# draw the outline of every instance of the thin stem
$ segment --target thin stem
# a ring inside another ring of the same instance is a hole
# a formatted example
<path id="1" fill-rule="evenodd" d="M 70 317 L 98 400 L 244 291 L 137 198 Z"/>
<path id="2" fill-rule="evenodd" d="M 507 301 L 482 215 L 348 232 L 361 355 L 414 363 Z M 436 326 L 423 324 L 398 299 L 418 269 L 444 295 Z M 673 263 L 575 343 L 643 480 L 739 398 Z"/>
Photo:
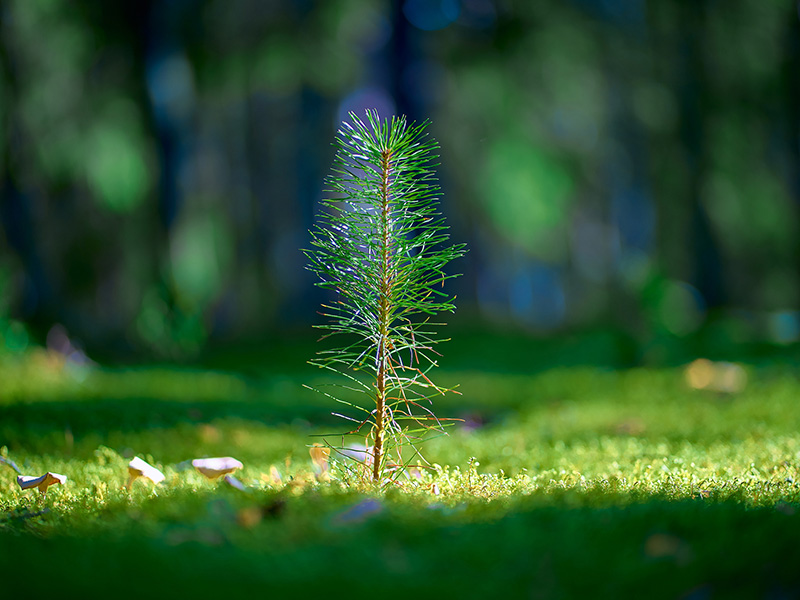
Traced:
<path id="1" fill-rule="evenodd" d="M 311 233 L 313 250 L 304 251 L 310 260 L 309 268 L 321 278 L 317 285 L 334 293 L 336 297 L 323 305 L 322 315 L 331 321 L 317 326 L 325 331 L 322 340 L 341 335 L 343 347 L 318 353 L 321 357 L 311 364 L 337 372 L 367 370 L 372 376 L 372 383 L 346 374 L 354 384 L 341 388 L 366 394 L 374 408 L 364 407 L 330 396 L 335 400 L 362 412 L 359 418 L 345 417 L 354 435 L 367 426 L 368 460 L 363 461 L 364 476 L 379 484 L 395 461 L 402 463 L 403 448 L 423 442 L 422 432 L 441 429 L 444 425 L 427 406 L 433 397 L 448 391 L 432 384 L 425 374 L 436 365 L 432 326 L 429 317 L 441 311 L 451 311 L 455 308 L 441 287 L 451 276 L 443 271 L 444 264 L 464 253 L 462 245 L 443 247 L 448 239 L 443 217 L 436 212 L 437 188 L 433 166 L 437 145 L 424 134 L 424 126 L 408 126 L 404 117 L 381 121 L 375 111 L 368 111 L 366 122 L 351 113 L 352 121 L 343 123 L 339 131 L 337 156 L 332 175 L 327 180 L 334 198 L 325 199 L 321 222 Z"/>
<path id="2" fill-rule="evenodd" d="M 380 187 L 381 209 L 381 248 L 381 272 L 379 310 L 378 318 L 379 322 L 378 360 L 376 376 L 376 397 L 375 440 L 373 452 L 373 481 L 379 481 L 381 477 L 385 428 L 386 391 L 386 383 L 388 364 L 387 340 L 390 326 L 390 313 L 389 298 L 391 285 L 390 252 L 390 183 L 389 178 L 390 168 L 391 150 L 386 149 L 381 152 L 381 182 Z"/>

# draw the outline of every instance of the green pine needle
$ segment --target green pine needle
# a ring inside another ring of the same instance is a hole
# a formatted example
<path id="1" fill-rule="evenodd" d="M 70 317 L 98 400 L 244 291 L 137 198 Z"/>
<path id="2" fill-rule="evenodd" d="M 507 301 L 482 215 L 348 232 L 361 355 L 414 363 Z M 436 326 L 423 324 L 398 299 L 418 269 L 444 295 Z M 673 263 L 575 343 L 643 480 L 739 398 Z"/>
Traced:
<path id="1" fill-rule="evenodd" d="M 404 464 L 403 449 L 424 440 L 426 432 L 441 432 L 444 423 L 430 409 L 431 399 L 453 390 L 437 387 L 426 374 L 436 365 L 434 346 L 440 341 L 432 330 L 438 325 L 429 320 L 434 314 L 454 311 L 453 299 L 444 288 L 445 282 L 455 276 L 446 272 L 446 264 L 465 253 L 464 245 L 448 245 L 447 225 L 437 209 L 439 189 L 434 172 L 437 144 L 425 131 L 427 124 L 409 125 L 404 116 L 381 121 L 376 111 L 367 111 L 365 122 L 351 112 L 351 122 L 344 122 L 337 135 L 338 150 L 331 176 L 327 180 L 331 197 L 323 201 L 323 211 L 312 232 L 312 249 L 305 251 L 311 270 L 319 276 L 319 286 L 333 292 L 334 298 L 323 307 L 325 338 L 336 335 L 345 340 L 337 349 L 322 351 L 312 363 L 339 373 L 356 382 L 375 405 L 350 433 L 366 438 L 369 458 L 363 464 L 365 475 L 381 483 L 391 460 L 393 473 Z M 353 376 L 352 371 L 369 375 L 368 384 Z M 418 450 L 412 448 L 412 455 L 418 458 Z"/>

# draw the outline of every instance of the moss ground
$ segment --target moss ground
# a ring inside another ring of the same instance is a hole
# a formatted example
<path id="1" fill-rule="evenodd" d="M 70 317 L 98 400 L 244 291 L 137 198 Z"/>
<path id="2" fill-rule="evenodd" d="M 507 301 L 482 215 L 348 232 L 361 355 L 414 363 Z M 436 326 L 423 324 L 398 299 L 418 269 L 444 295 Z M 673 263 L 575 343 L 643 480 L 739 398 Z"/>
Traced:
<path id="1" fill-rule="evenodd" d="M 329 481 L 316 481 L 307 449 L 317 439 L 312 435 L 341 427 L 328 400 L 301 387 L 325 382 L 302 362 L 312 350 L 301 344 L 257 355 L 229 350 L 208 356 L 197 366 L 94 367 L 79 370 L 39 350 L 0 360 L 0 443 L 2 456 L 28 475 L 51 471 L 68 475 L 65 486 L 53 486 L 46 496 L 19 490 L 15 470 L 0 463 L 0 598 L 26 593 L 32 598 L 79 591 L 85 597 L 187 597 L 287 594 L 362 597 L 371 592 L 384 597 L 443 595 L 482 598 L 505 591 L 515 598 L 800 598 L 800 387 L 794 362 L 761 359 L 744 362 L 735 391 L 712 391 L 687 385 L 685 360 L 671 366 L 622 368 L 613 361 L 574 361 L 530 348 L 529 357 L 548 357 L 566 367 L 525 360 L 527 349 L 519 343 L 494 340 L 454 349 L 454 359 L 443 364 L 438 380 L 447 385 L 459 383 L 462 395 L 440 400 L 437 414 L 464 419 L 448 435 L 427 443 L 424 456 L 437 467 L 408 477 L 380 493 L 350 481 L 336 464 Z M 192 457 L 233 455 L 245 464 L 237 475 L 248 491 L 209 481 L 184 465 Z M 136 454 L 164 470 L 166 481 L 157 487 L 141 481 L 126 489 L 126 463 Z M 475 355 L 482 348 L 493 347 L 483 366 Z M 605 342 L 597 342 L 598 356 L 608 356 Z"/>

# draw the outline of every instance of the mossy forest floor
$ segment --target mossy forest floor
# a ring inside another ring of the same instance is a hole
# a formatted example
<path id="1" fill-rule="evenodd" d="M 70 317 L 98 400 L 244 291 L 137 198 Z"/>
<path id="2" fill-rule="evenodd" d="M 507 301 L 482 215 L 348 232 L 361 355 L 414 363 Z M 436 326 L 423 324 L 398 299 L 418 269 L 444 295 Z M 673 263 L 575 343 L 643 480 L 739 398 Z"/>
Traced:
<path id="1" fill-rule="evenodd" d="M 461 346 L 452 341 L 436 379 L 463 392 L 437 401 L 436 414 L 464 419 L 449 434 L 425 444 L 423 454 L 436 468 L 400 478 L 381 493 L 348 481 L 335 464 L 329 481 L 316 480 L 308 450 L 313 434 L 346 429 L 328 399 L 301 386 L 320 384 L 325 377 L 304 363 L 315 347 L 302 344 L 275 346 L 268 353 L 221 351 L 195 366 L 77 367 L 41 350 L 0 359 L 0 512 L 0 597 L 169 598 L 319 597 L 606 598 L 800 598 L 800 369 L 786 352 L 779 360 L 765 357 L 736 364 L 695 363 L 699 371 L 686 373 L 691 356 L 662 367 L 614 368 L 615 344 L 595 340 L 598 360 L 572 360 L 574 347 L 542 350 L 521 340 L 473 339 Z M 185 464 L 188 459 L 232 455 L 245 465 L 236 475 L 247 491 L 207 480 Z M 27 476 L 53 471 L 69 477 L 65 485 L 51 487 L 46 496 L 19 489 L 11 461 Z M 126 490 L 127 462 L 135 455 L 162 469 L 167 478 L 159 487 L 140 480 Z"/>

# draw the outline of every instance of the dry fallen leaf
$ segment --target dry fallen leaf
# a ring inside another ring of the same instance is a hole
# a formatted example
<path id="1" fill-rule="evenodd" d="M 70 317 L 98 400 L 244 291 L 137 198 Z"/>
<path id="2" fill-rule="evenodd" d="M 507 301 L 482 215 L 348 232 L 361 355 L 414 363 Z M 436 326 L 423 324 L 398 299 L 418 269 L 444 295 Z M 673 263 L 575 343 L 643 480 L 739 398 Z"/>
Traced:
<path id="1" fill-rule="evenodd" d="M 232 475 L 229 474 L 224 476 L 223 480 L 232 487 L 243 492 L 249 492 L 250 490 L 238 479 Z"/>
<path id="2" fill-rule="evenodd" d="M 422 473 L 419 467 L 415 466 L 411 466 L 406 469 L 406 474 L 411 478 L 421 481 L 422 479 Z"/>
<path id="3" fill-rule="evenodd" d="M 278 486 L 282 485 L 282 477 L 280 473 L 277 468 L 273 465 L 270 466 L 269 474 L 261 473 L 261 480 L 265 482 L 271 486 Z"/>
<path id="4" fill-rule="evenodd" d="M 329 456 L 330 456 L 330 449 L 319 444 L 316 443 L 308 450 L 314 464 L 318 466 L 323 470 L 327 469 Z"/>
<path id="5" fill-rule="evenodd" d="M 280 473 L 277 468 L 273 465 L 271 465 L 269 474 L 270 480 L 273 484 L 278 485 L 282 484 L 282 477 Z"/>
<path id="6" fill-rule="evenodd" d="M 315 443 L 309 450 L 312 461 L 313 469 L 315 476 L 318 480 L 328 479 L 330 448 Z"/>
<path id="7" fill-rule="evenodd" d="M 231 457 L 217 457 L 213 458 L 196 459 L 192 461 L 192 466 L 199 472 L 208 478 L 212 480 L 231 473 L 243 467 L 242 463 L 236 459 Z"/>
<path id="8" fill-rule="evenodd" d="M 165 480 L 164 474 L 159 470 L 138 457 L 134 457 L 128 465 L 129 478 L 126 487 L 130 489 L 134 481 L 141 477 L 151 480 L 155 485 Z"/>
<path id="9" fill-rule="evenodd" d="M 19 474 L 21 474 L 21 471 L 14 461 L 8 458 L 7 458 L 0 456 L 0 463 L 5 464 L 16 471 Z"/>
<path id="10" fill-rule="evenodd" d="M 692 362 L 685 368 L 684 375 L 687 384 L 694 389 L 715 391 L 716 392 L 733 394 L 742 391 L 747 383 L 747 374 L 741 365 L 734 363 L 722 361 L 715 362 L 704 358 L 700 358 Z"/>
<path id="11" fill-rule="evenodd" d="M 38 477 L 18 475 L 17 481 L 22 490 L 34 488 L 38 488 L 41 494 L 46 494 L 47 488 L 52 485 L 57 484 L 63 485 L 67 480 L 66 476 L 51 472 L 47 472 L 45 475 Z"/>

